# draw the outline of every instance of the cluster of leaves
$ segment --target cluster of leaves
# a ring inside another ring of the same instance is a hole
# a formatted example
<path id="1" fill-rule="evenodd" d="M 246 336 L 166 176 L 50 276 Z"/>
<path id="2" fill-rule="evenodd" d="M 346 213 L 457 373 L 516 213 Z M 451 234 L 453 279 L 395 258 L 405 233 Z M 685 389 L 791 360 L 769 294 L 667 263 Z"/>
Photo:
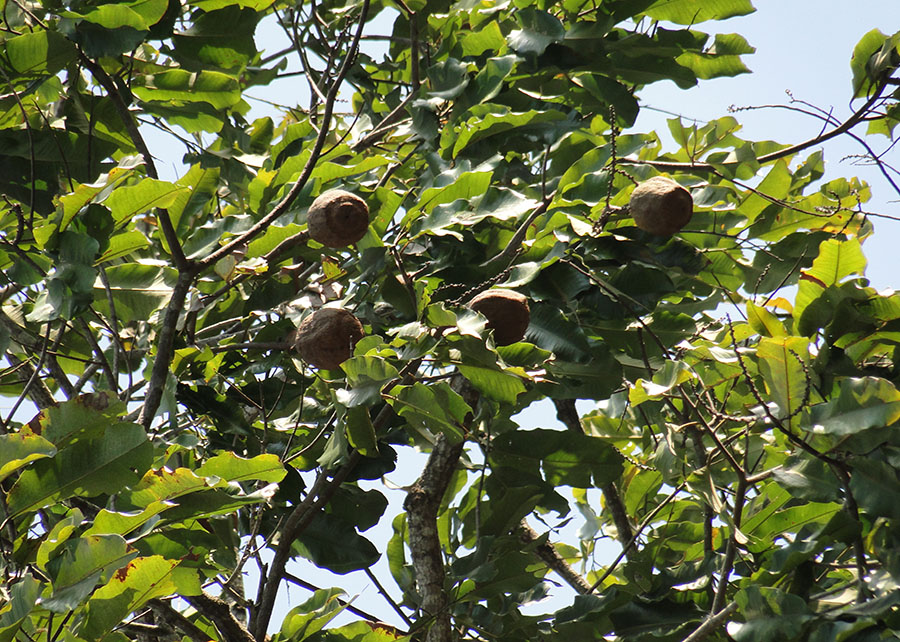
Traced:
<path id="1" fill-rule="evenodd" d="M 754 51 L 739 34 L 708 35 L 690 26 L 751 12 L 750 0 L 363 1 L 169 0 L 6 2 L 0 34 L 1 306 L 0 392 L 12 401 L 0 428 L 0 640 L 258 640 L 348 640 L 375 642 L 412 636 L 441 641 L 438 620 L 450 618 L 449 636 L 497 640 L 625 639 L 871 640 L 900 635 L 900 445 L 895 426 L 900 416 L 900 297 L 868 287 L 861 243 L 870 233 L 867 186 L 854 178 L 823 181 L 823 153 L 805 150 L 837 134 L 868 121 L 870 136 L 891 136 L 900 116 L 900 34 L 867 33 L 852 57 L 856 113 L 803 144 L 743 140 L 733 116 L 695 127 L 668 121 L 678 149 L 665 151 L 657 133 L 632 132 L 641 86 L 666 79 L 688 88 L 699 80 L 746 72 L 740 56 Z M 385 494 L 359 485 L 395 470 L 398 451 L 446 444 L 462 445 L 456 457 L 431 458 L 421 481 L 443 464 L 447 491 L 435 498 L 443 611 L 431 613 L 409 518 L 388 514 Z M 371 567 L 384 553 L 397 586 L 383 589 L 410 631 L 374 624 L 363 610 L 287 571 L 287 561 L 300 556 L 339 574 Z M 367 332 L 339 371 L 315 371 L 287 349 L 290 330 L 324 302 L 354 310 Z M 636 181 L 666 172 L 693 192 L 695 217 L 676 238 L 656 238 L 636 228 L 625 207 Z M 365 198 L 373 215 L 367 235 L 353 248 L 330 250 L 306 238 L 306 208 L 318 194 L 337 186 Z M 493 285 L 516 289 L 530 299 L 531 323 L 524 341 L 498 348 L 466 299 Z M 286 106 L 282 119 L 249 119 L 247 92 L 285 77 L 292 56 L 301 64 L 310 104 Z M 186 171 L 176 181 L 161 180 L 143 134 L 155 125 L 184 143 Z M 552 546 L 523 527 L 524 518 L 562 525 L 577 511 L 586 521 L 576 538 Z M 561 424 L 523 431 L 513 417 L 542 398 L 554 401 Z M 521 608 L 543 597 L 559 576 L 571 585 L 571 606 L 538 616 Z M 253 37 L 261 21 L 278 22 L 293 46 L 266 57 Z M 275 623 L 273 601 L 286 580 L 316 591 Z M 390 520 L 395 536 L 381 553 L 361 533 Z M 359 49 L 366 35 L 383 35 L 390 45 L 379 62 Z M 596 558 L 597 545 L 617 538 L 623 552 L 613 563 Z M 246 564 L 259 566 L 260 585 L 244 592 Z M 324 629 L 344 609 L 361 619 L 344 627 Z M 580 418 L 574 402 L 595 401 Z"/>

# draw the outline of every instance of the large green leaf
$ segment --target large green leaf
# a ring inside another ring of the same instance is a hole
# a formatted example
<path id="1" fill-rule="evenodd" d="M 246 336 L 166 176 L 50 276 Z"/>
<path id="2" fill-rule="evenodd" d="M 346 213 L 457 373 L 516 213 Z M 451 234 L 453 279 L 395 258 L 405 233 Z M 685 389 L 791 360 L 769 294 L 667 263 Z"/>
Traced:
<path id="1" fill-rule="evenodd" d="M 17 72 L 24 75 L 41 74 L 54 74 L 76 59 L 77 52 L 73 44 L 58 32 L 54 31 L 37 30 L 33 32 L 20 35 L 11 38 L 4 43 L 6 55 L 12 68 Z"/>
<path id="2" fill-rule="evenodd" d="M 18 581 L 8 586 L 8 600 L 0 609 L 0 642 L 11 642 L 15 639 L 22 624 L 34 607 L 41 593 L 43 586 L 41 582 L 33 577 L 30 573 L 26 573 Z"/>
<path id="3" fill-rule="evenodd" d="M 867 429 L 891 426 L 900 420 L 900 393 L 895 386 L 886 380 L 874 377 L 849 377 L 841 381 L 840 392 L 838 396 L 827 403 L 815 405 L 810 410 L 808 429 L 814 432 L 842 436 L 850 435 Z"/>
<path id="4" fill-rule="evenodd" d="M 38 461 L 22 473 L 9 494 L 8 509 L 11 516 L 15 517 L 27 511 L 35 510 L 56 501 L 74 496 L 92 497 L 104 493 L 114 493 L 138 481 L 151 462 L 153 449 L 142 427 L 138 425 L 121 422 L 109 426 L 101 436 L 77 441 L 61 449 L 55 457 Z"/>
<path id="5" fill-rule="evenodd" d="M 198 476 L 216 477 L 229 481 L 245 481 L 256 480 L 270 482 L 276 482 L 281 480 L 285 474 L 284 466 L 276 455 L 270 454 L 264 454 L 248 459 L 240 457 L 231 452 L 226 451 L 208 459 L 195 472 Z"/>
<path id="6" fill-rule="evenodd" d="M 533 110 L 526 112 L 513 112 L 508 107 L 492 104 L 483 104 L 471 108 L 464 116 L 465 120 L 456 128 L 444 130 L 441 139 L 441 147 L 449 149 L 452 144 L 451 156 L 456 157 L 468 146 L 487 138 L 512 130 L 527 129 L 546 123 L 564 120 L 566 116 L 559 111 Z M 516 131 L 515 135 L 522 135 L 526 132 Z"/>
<path id="7" fill-rule="evenodd" d="M 542 470 L 546 481 L 553 485 L 568 485 L 581 488 L 587 488 L 593 485 L 601 486 L 618 478 L 622 472 L 622 457 L 604 440 L 570 431 L 538 429 L 525 431 L 518 430 L 505 433 L 494 440 L 491 457 L 496 465 L 531 472 Z"/>
<path id="8" fill-rule="evenodd" d="M 346 595 L 343 590 L 336 588 L 318 590 L 305 602 L 292 608 L 283 620 L 280 632 L 273 642 L 280 642 L 289 640 L 299 642 L 305 639 L 321 630 L 346 608 Z"/>
<path id="9" fill-rule="evenodd" d="M 110 210 L 117 226 L 125 225 L 137 215 L 147 213 L 154 208 L 164 208 L 174 203 L 180 195 L 188 192 L 188 188 L 170 183 L 149 178 L 144 178 L 138 184 L 117 188 L 103 202 Z"/>
<path id="10" fill-rule="evenodd" d="M 391 389 L 387 398 L 398 414 L 405 418 L 413 428 L 426 434 L 433 433 L 443 433 L 456 442 L 463 437 L 462 425 L 465 417 L 472 410 L 461 397 L 445 383 L 428 386 L 418 383 L 408 386 L 396 386 Z"/>
<path id="11" fill-rule="evenodd" d="M 783 416 L 795 414 L 804 402 L 809 399 L 813 382 L 806 366 L 809 352 L 809 343 L 807 339 L 799 337 L 764 337 L 760 340 L 757 350 L 760 372 L 765 380 L 770 394 L 779 407 Z"/>
<path id="12" fill-rule="evenodd" d="M 380 553 L 370 541 L 358 534 L 352 526 L 338 516 L 319 511 L 293 544 L 295 549 L 318 566 L 328 569 L 336 573 L 343 574 L 371 566 L 379 559 Z"/>
<path id="13" fill-rule="evenodd" d="M 654 19 L 668 21 L 684 25 L 692 25 L 711 20 L 724 20 L 731 17 L 746 15 L 755 11 L 750 0 L 658 0 L 643 12 Z"/>
<path id="14" fill-rule="evenodd" d="M 130 548 L 122 537 L 117 535 L 92 535 L 73 539 L 59 556 L 49 562 L 47 569 L 51 579 L 51 597 L 42 600 L 42 606 L 52 611 L 63 613 L 75 609 L 94 589 L 99 582 L 110 580 L 112 573 L 125 565 L 138 554 L 136 550 Z"/>
<path id="15" fill-rule="evenodd" d="M 159 101 L 163 102 L 174 101 L 191 103 L 204 102 L 216 109 L 227 109 L 236 105 L 241 99 L 240 89 L 236 78 L 220 72 L 208 70 L 193 73 L 183 69 L 173 69 L 135 80 L 140 82 L 133 87 L 134 94 L 146 101 Z"/>
<path id="16" fill-rule="evenodd" d="M 0 482 L 17 470 L 36 460 L 48 457 L 53 457 L 57 451 L 56 446 L 39 435 L 20 433 L 0 435 Z"/>
<path id="17" fill-rule="evenodd" d="M 136 611 L 150 600 L 175 593 L 180 588 L 173 576 L 179 569 L 179 560 L 164 559 L 161 555 L 135 558 L 114 573 L 107 584 L 95 591 L 86 605 L 86 619 L 78 629 L 78 634 L 87 639 L 100 642 L 130 614 Z M 198 581 L 196 591 L 200 590 Z"/>

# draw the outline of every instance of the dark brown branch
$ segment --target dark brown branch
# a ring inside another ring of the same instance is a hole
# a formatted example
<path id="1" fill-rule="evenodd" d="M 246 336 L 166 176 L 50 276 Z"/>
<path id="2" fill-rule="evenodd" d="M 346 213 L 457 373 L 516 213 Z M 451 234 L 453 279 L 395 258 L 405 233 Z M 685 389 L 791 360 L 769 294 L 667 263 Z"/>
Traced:
<path id="1" fill-rule="evenodd" d="M 196 596 L 183 596 L 186 600 L 204 616 L 210 620 L 221 634 L 225 642 L 255 642 L 254 638 L 247 629 L 233 614 L 230 605 L 222 599 L 202 593 Z"/>
<path id="2" fill-rule="evenodd" d="M 790 156 L 843 134 L 864 120 L 868 112 L 880 99 L 888 81 L 882 81 L 867 101 L 845 121 L 840 125 L 829 131 L 800 143 L 788 147 L 759 157 L 757 161 L 761 166 Z M 682 162 L 634 159 L 630 158 L 620 158 L 618 162 L 635 165 L 648 165 L 660 171 L 683 172 L 707 172 L 715 170 L 717 166 L 702 162 Z M 716 165 L 728 167 L 739 165 L 739 160 Z"/>
<path id="3" fill-rule="evenodd" d="M 407 514 L 410 554 L 415 573 L 418 590 L 422 598 L 421 607 L 430 624 L 425 638 L 425 642 L 450 642 L 452 638 L 450 619 L 448 610 L 449 602 L 444 586 L 444 563 L 436 521 L 438 509 L 454 472 L 465 442 L 453 444 L 441 433 L 437 438 L 427 463 L 420 477 L 409 489 L 404 505 Z"/>
<path id="4" fill-rule="evenodd" d="M 193 274 L 186 272 L 181 272 L 171 295 L 159 333 L 157 348 L 149 385 L 141 411 L 139 421 L 145 428 L 149 428 L 155 416 L 161 401 L 165 385 L 169 372 L 169 368 L 174 351 L 174 343 L 177 330 L 177 323 L 193 280 Z"/>
<path id="5" fill-rule="evenodd" d="M 634 536 L 633 529 L 623 502 L 615 484 L 611 482 L 602 486 L 601 490 L 617 531 L 617 538 L 624 550 L 631 551 L 631 544 Z M 583 426 L 575 406 L 575 401 L 571 399 L 552 399 L 557 412 L 557 418 L 571 431 L 584 434 Z"/>
<path id="6" fill-rule="evenodd" d="M 189 620 L 169 604 L 159 599 L 150 600 L 148 604 L 158 618 L 171 627 L 180 630 L 191 639 L 192 642 L 208 642 L 209 635 Z"/>
<path id="7" fill-rule="evenodd" d="M 578 573 L 569 564 L 549 542 L 544 542 L 535 547 L 535 554 L 563 579 L 570 586 L 580 594 L 589 594 L 591 590 L 591 585 Z M 529 526 L 527 522 L 523 519 L 518 528 L 519 537 L 525 544 L 533 544 L 541 536 Z"/>
<path id="8" fill-rule="evenodd" d="M 283 525 L 280 540 L 268 572 L 260 600 L 253 615 L 251 628 L 256 639 L 260 642 L 264 640 L 280 584 L 283 578 L 287 562 L 290 557 L 292 543 L 309 524 L 320 509 L 324 507 L 355 466 L 361 457 L 358 453 L 353 453 L 345 464 L 329 480 L 326 471 L 320 472 L 313 486 L 302 502 L 295 507 Z"/>
<path id="9" fill-rule="evenodd" d="M 149 178 L 158 179 L 158 175 L 153 158 L 139 130 L 137 123 L 112 79 L 103 67 L 79 51 L 79 56 L 82 63 L 91 73 L 108 94 L 131 139 L 138 151 L 143 157 L 147 171 Z M 190 263 L 184 254 L 179 240 L 167 210 L 163 208 L 158 208 L 157 217 L 162 231 L 170 250 L 176 268 L 181 272 L 190 269 Z"/>

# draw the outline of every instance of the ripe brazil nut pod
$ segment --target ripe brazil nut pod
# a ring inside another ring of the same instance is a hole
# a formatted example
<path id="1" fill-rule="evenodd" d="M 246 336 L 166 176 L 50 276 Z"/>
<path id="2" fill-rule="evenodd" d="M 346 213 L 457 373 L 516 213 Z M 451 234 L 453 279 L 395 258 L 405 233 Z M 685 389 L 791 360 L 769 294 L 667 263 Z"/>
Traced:
<path id="1" fill-rule="evenodd" d="M 369 210 L 364 200 L 355 194 L 342 190 L 330 190 L 317 197 L 310 206 L 308 213 L 308 230 L 311 238 L 328 247 L 335 248 L 345 247 L 357 242 L 364 236 L 369 224 Z"/>
<path id="2" fill-rule="evenodd" d="M 363 328 L 358 319 L 349 311 L 339 308 L 321 308 L 304 319 L 300 324 L 293 337 L 293 345 L 303 360 L 320 368 L 332 370 L 351 357 L 355 345 L 363 336 Z"/>
<path id="3" fill-rule="evenodd" d="M 630 197 L 629 208 L 637 227 L 652 234 L 660 236 L 670 236 L 678 232 L 690 221 L 693 211 L 693 202 L 690 192 L 672 179 L 664 176 L 654 176 L 637 186 Z"/>
<path id="4" fill-rule="evenodd" d="M 491 289 L 481 293 L 471 300 L 469 307 L 485 316 L 488 321 L 487 327 L 493 330 L 495 342 L 499 346 L 505 346 L 522 340 L 530 321 L 530 310 L 527 298 L 516 291 L 497 289 Z"/>

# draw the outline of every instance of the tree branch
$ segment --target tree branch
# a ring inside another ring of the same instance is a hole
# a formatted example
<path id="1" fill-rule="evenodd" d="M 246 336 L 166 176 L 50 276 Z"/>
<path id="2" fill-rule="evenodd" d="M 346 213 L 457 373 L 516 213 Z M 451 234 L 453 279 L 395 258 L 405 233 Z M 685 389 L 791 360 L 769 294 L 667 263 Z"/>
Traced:
<path id="1" fill-rule="evenodd" d="M 617 488 L 614 483 L 602 484 L 601 490 L 617 531 L 617 538 L 626 553 L 631 550 L 634 536 L 633 529 L 623 502 Z M 571 431 L 584 435 L 584 430 L 573 399 L 552 399 L 557 412 L 557 418 Z"/>
<path id="2" fill-rule="evenodd" d="M 251 628 L 256 639 L 260 642 L 264 641 L 280 583 L 284 576 L 285 567 L 290 556 L 292 543 L 314 518 L 318 510 L 324 507 L 361 458 L 355 451 L 346 462 L 329 481 L 327 472 L 323 471 L 319 473 L 313 486 L 302 502 L 297 505 L 286 520 L 281 533 L 281 537 L 270 567 L 259 602 L 253 614 Z"/>
<path id="3" fill-rule="evenodd" d="M 131 139 L 138 151 L 144 159 L 148 177 L 158 180 L 158 174 L 151 154 L 127 105 L 122 98 L 118 89 L 112 79 L 103 67 L 91 59 L 79 50 L 79 57 L 82 63 L 91 73 L 108 94 Z M 160 227 L 171 252 L 175 266 L 180 272 L 190 269 L 190 263 L 184 253 L 168 212 L 164 207 L 157 210 Z"/>
<path id="4" fill-rule="evenodd" d="M 449 603 L 444 586 L 445 575 L 443 557 L 436 522 L 438 509 L 454 472 L 465 442 L 453 444 L 441 433 L 437 438 L 428 460 L 419 479 L 409 489 L 403 506 L 407 513 L 410 554 L 415 573 L 417 586 L 422 598 L 421 608 L 431 623 L 425 638 L 425 642 L 451 642 L 451 627 L 448 609 Z"/>
<path id="5" fill-rule="evenodd" d="M 317 163 L 328 136 L 335 103 L 342 83 L 354 62 L 369 10 L 370 0 L 363 0 L 358 26 L 348 53 L 341 66 L 327 95 L 320 129 L 309 158 L 306 163 L 299 178 L 286 195 L 264 216 L 246 231 L 230 241 L 198 262 L 199 269 L 205 269 L 231 253 L 238 247 L 247 243 L 270 225 L 274 221 L 286 212 L 308 182 Z"/>
<path id="6" fill-rule="evenodd" d="M 153 599 L 148 604 L 158 618 L 170 626 L 179 629 L 190 638 L 192 642 L 208 642 L 209 638 L 208 634 L 194 624 L 169 604 L 162 600 L 158 599 Z"/>
<path id="7" fill-rule="evenodd" d="M 202 593 L 195 596 L 183 596 L 190 604 L 211 621 L 222 635 L 225 642 L 256 642 L 254 638 L 243 624 L 234 617 L 229 604 L 222 599 Z"/>
<path id="8" fill-rule="evenodd" d="M 885 88 L 889 84 L 886 79 L 876 86 L 875 90 L 868 100 L 845 121 L 840 125 L 829 131 L 802 142 L 757 158 L 757 162 L 762 165 L 782 159 L 841 135 L 864 120 L 871 107 L 879 100 Z M 660 171 L 683 172 L 706 172 L 713 171 L 722 166 L 729 167 L 738 165 L 739 161 L 727 162 L 715 165 L 701 162 L 684 162 L 649 160 L 644 160 L 624 157 L 618 160 L 619 163 L 635 165 L 648 165 Z"/>
<path id="9" fill-rule="evenodd" d="M 551 543 L 545 542 L 538 545 L 535 549 L 535 554 L 543 561 L 577 592 L 585 595 L 591 593 L 591 585 L 578 573 L 572 567 L 559 553 Z M 540 536 L 523 518 L 518 527 L 518 533 L 521 540 L 527 544 L 533 544 Z"/>
<path id="10" fill-rule="evenodd" d="M 150 382 L 140 414 L 139 421 L 145 428 L 149 428 L 160 405 L 174 350 L 174 343 L 178 320 L 193 280 L 193 274 L 188 272 L 180 272 L 164 316 L 157 343 L 157 351 L 151 373 Z"/>
<path id="11" fill-rule="evenodd" d="M 701 625 L 682 642 L 699 642 L 707 637 L 726 622 L 729 616 L 737 610 L 738 606 L 736 602 L 731 602 L 719 611 L 705 619 Z"/>

